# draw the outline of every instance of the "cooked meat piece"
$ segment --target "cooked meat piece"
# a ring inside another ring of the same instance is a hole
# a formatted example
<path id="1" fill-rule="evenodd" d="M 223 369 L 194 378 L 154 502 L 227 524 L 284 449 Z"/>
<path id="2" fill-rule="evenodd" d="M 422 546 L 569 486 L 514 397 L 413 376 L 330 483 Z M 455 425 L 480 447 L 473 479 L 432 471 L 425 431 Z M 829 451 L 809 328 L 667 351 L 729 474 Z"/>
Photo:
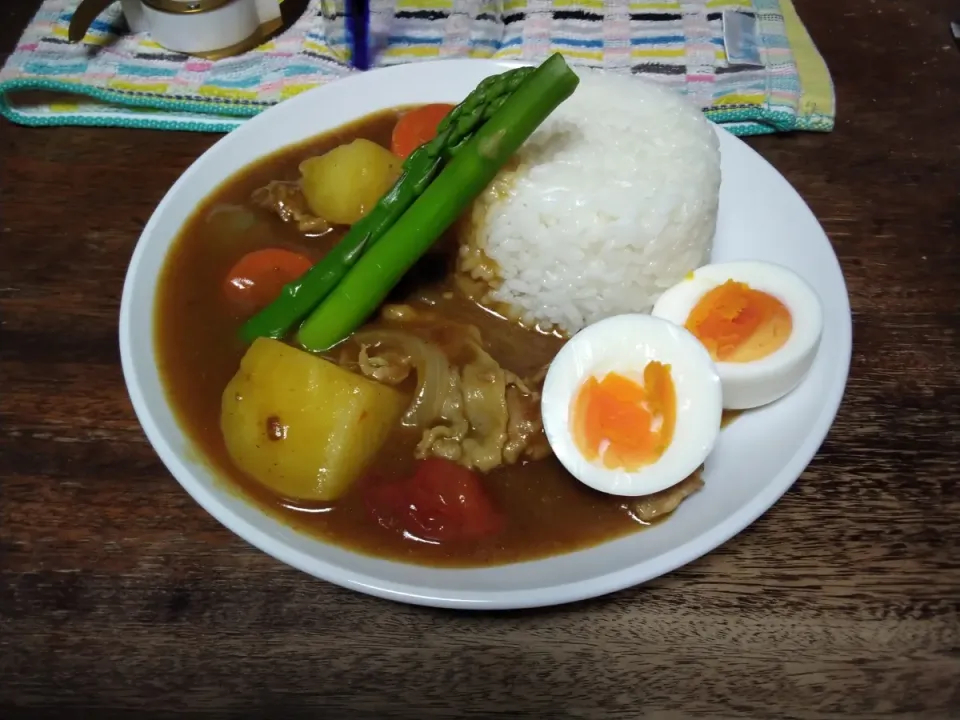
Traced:
<path id="1" fill-rule="evenodd" d="M 531 377 L 527 381 L 528 385 L 542 387 L 549 369 L 550 365 L 546 364 Z"/>
<path id="2" fill-rule="evenodd" d="M 469 431 L 469 426 L 463 410 L 462 393 L 459 375 L 455 372 L 450 372 L 447 376 L 440 413 L 433 421 L 434 425 L 424 431 L 421 439 L 416 448 L 415 456 L 420 459 L 430 456 L 435 456 L 450 460 L 471 467 L 464 461 L 462 441 Z"/>
<path id="3" fill-rule="evenodd" d="M 400 384 L 414 371 L 423 372 L 413 404 L 407 414 L 411 425 L 423 429 L 415 454 L 419 458 L 436 456 L 451 460 L 471 469 L 488 472 L 501 465 L 546 457 L 550 451 L 543 432 L 539 411 L 540 395 L 514 374 L 505 370 L 483 349 L 479 332 L 474 326 L 438 327 L 430 329 L 450 342 L 439 345 L 403 330 L 374 330 L 363 336 L 360 348 L 341 355 L 340 363 L 356 367 L 364 375 L 392 385 Z M 396 305 L 384 309 L 384 316 L 396 321 L 416 324 L 422 330 L 427 323 L 425 315 L 408 306 Z"/>
<path id="4" fill-rule="evenodd" d="M 274 212 L 285 222 L 296 223 L 300 232 L 311 235 L 322 235 L 331 230 L 331 226 L 325 219 L 314 216 L 310 211 L 305 198 L 298 182 L 290 181 L 271 181 L 267 186 L 259 188 L 252 193 L 251 199 L 254 204 Z"/>
<path id="5" fill-rule="evenodd" d="M 704 485 L 700 470 L 694 473 L 677 484 L 660 492 L 645 496 L 624 504 L 625 508 L 636 516 L 641 522 L 651 523 L 661 519 L 675 510 L 684 499 L 701 489 Z"/>
<path id="6" fill-rule="evenodd" d="M 389 385 L 396 385 L 404 381 L 409 375 L 411 371 L 411 362 L 409 358 L 396 352 L 388 351 L 378 354 L 370 355 L 368 346 L 362 345 L 358 357 L 361 372 L 367 376 Z"/>
<path id="7" fill-rule="evenodd" d="M 512 385 L 507 386 L 506 395 L 508 414 L 507 439 L 503 451 L 504 462 L 511 465 L 521 459 L 537 460 L 548 456 L 551 451 L 543 431 L 543 427 L 539 407 L 539 393 L 532 393 L 526 390 L 524 385 Z"/>
<path id="8" fill-rule="evenodd" d="M 421 458 L 433 455 L 456 461 L 467 468 L 487 472 L 502 464 L 508 417 L 506 404 L 504 372 L 496 362 L 478 345 L 468 340 L 469 359 L 460 370 L 451 367 L 441 406 L 440 416 L 430 421 L 417 448 L 416 456 Z M 452 444 L 459 445 L 459 450 L 453 449 Z"/>
<path id="9" fill-rule="evenodd" d="M 462 441 L 467 466 L 487 472 L 502 464 L 504 445 L 507 438 L 508 412 L 506 400 L 506 387 L 504 372 L 497 362 L 478 345 L 474 345 L 474 358 L 461 369 L 461 389 L 465 415 L 469 425 L 469 431 Z"/>

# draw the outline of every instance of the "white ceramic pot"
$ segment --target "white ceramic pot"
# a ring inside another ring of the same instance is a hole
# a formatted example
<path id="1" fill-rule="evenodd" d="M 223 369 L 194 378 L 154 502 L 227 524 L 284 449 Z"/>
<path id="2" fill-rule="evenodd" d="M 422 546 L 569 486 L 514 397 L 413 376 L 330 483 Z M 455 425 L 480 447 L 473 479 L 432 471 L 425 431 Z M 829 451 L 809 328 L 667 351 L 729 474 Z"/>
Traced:
<path id="1" fill-rule="evenodd" d="M 135 33 L 148 32 L 154 41 L 172 51 L 215 58 L 240 53 L 257 45 L 282 26 L 280 0 L 121 0 L 122 10 L 131 31 Z M 106 9 L 114 0 L 82 0 L 71 20 L 68 38 L 75 43 L 82 40 L 94 18 Z"/>

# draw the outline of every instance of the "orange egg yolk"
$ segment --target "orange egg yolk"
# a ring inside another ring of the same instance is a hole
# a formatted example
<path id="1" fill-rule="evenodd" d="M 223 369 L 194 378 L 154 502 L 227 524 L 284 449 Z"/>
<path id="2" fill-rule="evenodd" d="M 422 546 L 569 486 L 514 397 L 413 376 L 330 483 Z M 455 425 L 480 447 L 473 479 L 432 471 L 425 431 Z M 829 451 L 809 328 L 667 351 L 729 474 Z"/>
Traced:
<path id="1" fill-rule="evenodd" d="M 792 318 L 789 310 L 781 301 L 769 294 L 752 288 L 741 282 L 729 280 L 704 294 L 691 311 L 685 323 L 685 328 L 697 337 L 715 361 L 743 363 L 759 360 L 772 354 L 784 345 L 792 332 Z"/>
<path id="2" fill-rule="evenodd" d="M 672 441 L 676 422 L 676 393 L 669 366 L 655 361 L 647 364 L 643 372 L 643 385 L 620 373 L 609 373 L 599 380 L 593 375 L 583 383 L 575 395 L 571 408 L 571 423 L 573 439 L 580 453 L 591 462 L 601 462 L 607 469 L 621 469 L 631 472 L 657 461 Z"/>

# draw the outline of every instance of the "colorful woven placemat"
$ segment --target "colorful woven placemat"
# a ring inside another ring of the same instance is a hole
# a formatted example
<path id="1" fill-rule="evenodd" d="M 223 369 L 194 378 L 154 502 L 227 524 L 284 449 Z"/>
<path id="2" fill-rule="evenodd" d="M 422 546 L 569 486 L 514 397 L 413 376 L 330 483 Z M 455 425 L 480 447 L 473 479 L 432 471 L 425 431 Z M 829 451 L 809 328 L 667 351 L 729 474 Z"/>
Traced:
<path id="1" fill-rule="evenodd" d="M 504 32 L 500 43 L 466 45 L 447 30 L 453 0 L 396 0 L 397 21 L 386 48 L 377 59 L 378 65 L 467 56 L 537 62 L 558 50 L 572 63 L 638 73 L 687 93 L 715 120 L 739 136 L 796 130 L 830 131 L 834 125 L 835 105 L 831 76 L 789 0 L 504 0 Z M 353 72 L 327 45 L 319 0 L 311 0 L 304 14 L 282 33 L 252 52 L 214 62 L 169 52 L 143 35 L 128 35 L 117 3 L 97 19 L 83 44 L 69 44 L 66 30 L 78 0 L 45 0 L 0 73 L 0 113 L 14 122 L 36 126 L 97 125 L 226 132 L 264 109 L 315 86 Z M 733 11 L 749 21 L 745 47 L 759 58 L 755 64 L 732 63 L 725 44 L 724 21 Z"/>

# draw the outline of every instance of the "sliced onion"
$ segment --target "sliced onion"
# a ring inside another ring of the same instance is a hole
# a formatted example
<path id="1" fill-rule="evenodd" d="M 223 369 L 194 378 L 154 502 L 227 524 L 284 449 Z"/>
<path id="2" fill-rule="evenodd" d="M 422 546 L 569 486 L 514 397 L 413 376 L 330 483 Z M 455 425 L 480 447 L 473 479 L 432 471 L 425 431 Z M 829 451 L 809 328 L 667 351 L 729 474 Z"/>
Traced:
<path id="1" fill-rule="evenodd" d="M 207 215 L 206 222 L 211 224 L 215 223 L 219 228 L 231 233 L 242 233 L 251 228 L 256 222 L 256 216 L 248 209 L 240 205 L 228 204 L 221 204 L 214 207 Z"/>
<path id="2" fill-rule="evenodd" d="M 417 387 L 413 401 L 403 417 L 403 424 L 417 428 L 427 428 L 441 415 L 445 392 L 450 384 L 450 376 L 453 371 L 446 356 L 438 347 L 410 333 L 399 330 L 373 329 L 358 332 L 352 336 L 352 340 L 362 345 L 378 347 L 386 346 L 407 356 L 417 372 Z"/>

